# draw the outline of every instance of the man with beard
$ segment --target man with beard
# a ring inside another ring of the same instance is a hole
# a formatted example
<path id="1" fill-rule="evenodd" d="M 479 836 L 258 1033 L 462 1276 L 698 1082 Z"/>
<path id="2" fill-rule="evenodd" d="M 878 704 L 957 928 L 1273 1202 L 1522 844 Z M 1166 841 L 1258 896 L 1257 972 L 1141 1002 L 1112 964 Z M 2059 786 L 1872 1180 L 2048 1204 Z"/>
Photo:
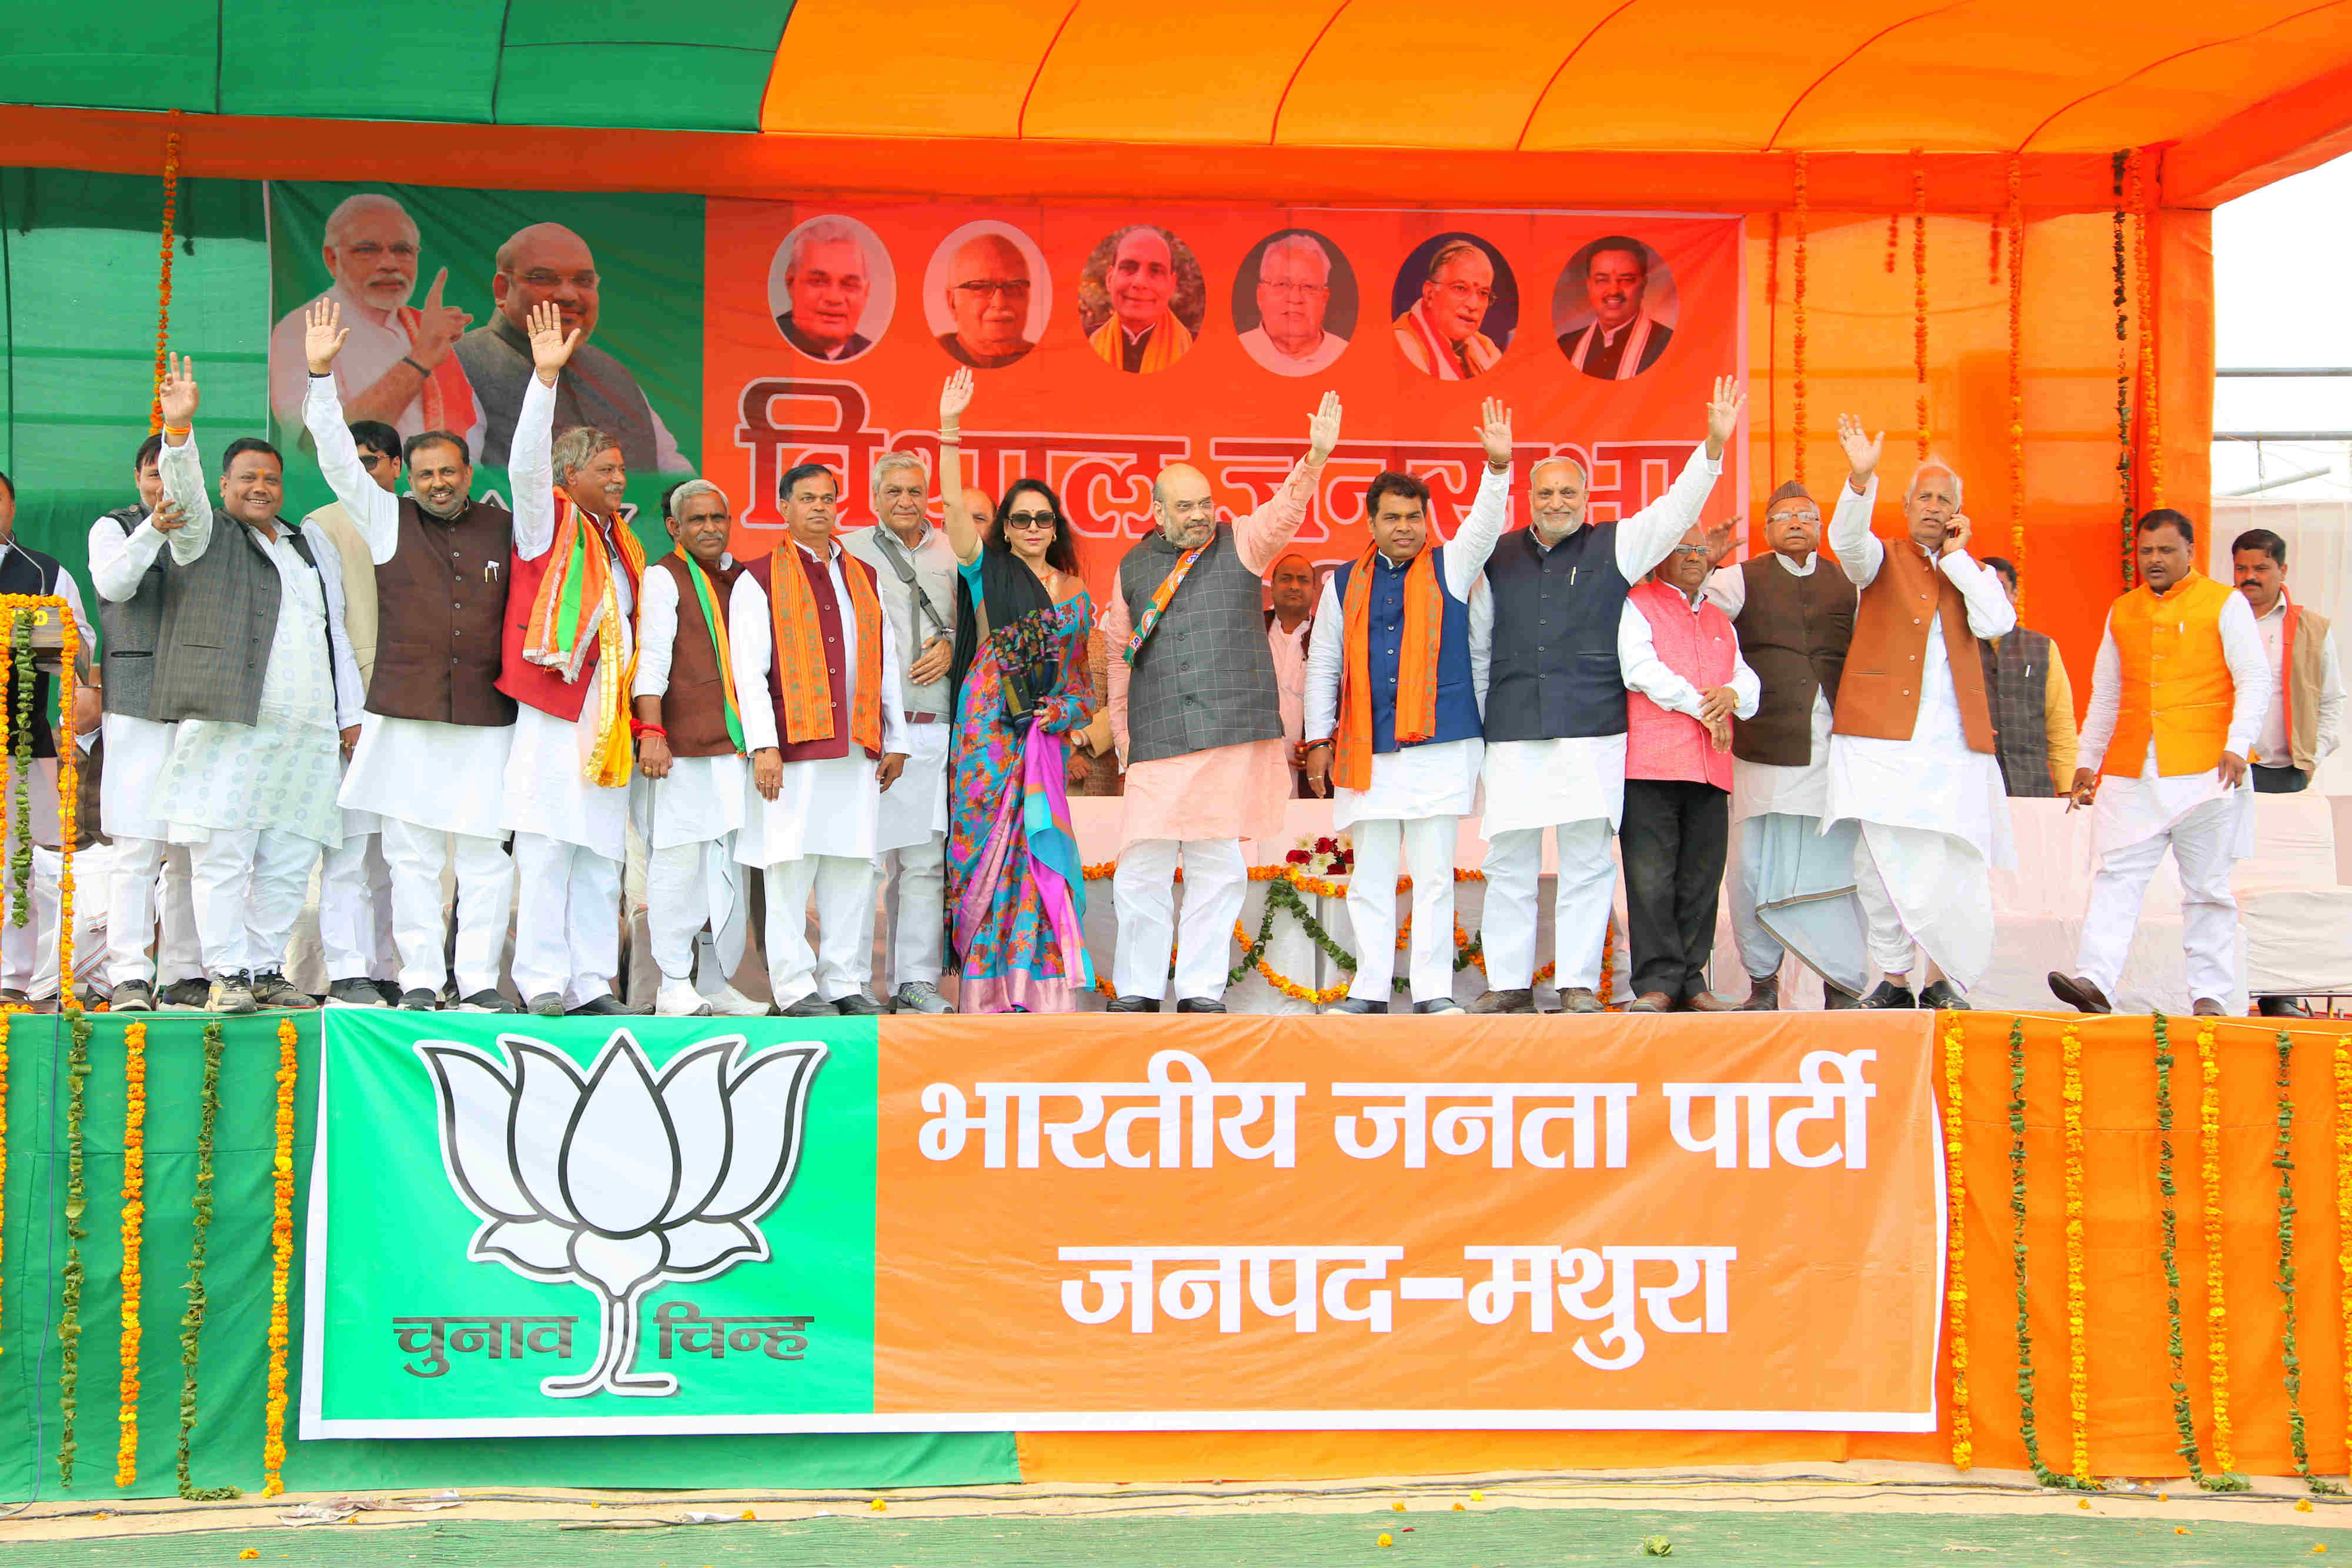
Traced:
<path id="1" fill-rule="evenodd" d="M 1128 373 L 1150 373 L 1169 368 L 1189 352 L 1194 337 L 1171 308 L 1178 285 L 1171 235 L 1154 225 L 1138 225 L 1120 232 L 1103 281 L 1112 305 L 1112 316 L 1088 338 L 1089 346 L 1107 362 Z"/>
<path id="2" fill-rule="evenodd" d="M 583 426 L 604 430 L 614 439 L 628 469 L 688 474 L 694 469 L 629 370 L 590 340 L 600 319 L 603 280 L 586 241 L 563 225 L 544 222 L 520 229 L 497 251 L 492 287 L 496 309 L 490 321 L 460 338 L 455 351 L 484 406 L 486 420 L 478 457 L 486 467 L 509 467 L 529 384 L 534 377 L 530 323 L 535 308 L 546 303 L 559 310 L 563 329 L 579 337 L 556 389 L 551 418 L 557 430 Z"/>
<path id="3" fill-rule="evenodd" d="M 1595 319 L 1561 336 L 1557 340 L 1572 367 L 1595 379 L 1627 381 L 1651 368 L 1664 353 L 1673 336 L 1672 329 L 1649 315 L 1644 308 L 1649 252 L 1638 240 L 1612 235 L 1596 243 L 1587 260 L 1586 296 Z"/>
<path id="4" fill-rule="evenodd" d="M 392 425 L 404 439 L 427 429 L 448 430 L 477 444 L 484 434 L 485 418 L 465 369 L 452 350 L 473 319 L 467 311 L 442 303 L 447 268 L 438 270 L 420 308 L 408 305 L 417 279 L 420 235 L 400 203 L 382 193 L 362 193 L 344 199 L 327 218 L 321 256 L 335 282 L 310 304 L 331 301 L 341 307 L 350 341 L 336 369 L 336 389 L 348 422 L 377 421 Z M 304 343 L 309 304 L 289 311 L 272 332 L 269 348 L 271 404 L 281 424 L 290 430 L 301 425 L 305 401 Z"/>
<path id="5" fill-rule="evenodd" d="M 507 508 L 471 497 L 472 469 L 463 439 L 446 432 L 422 432 L 404 447 L 411 494 L 399 497 L 364 466 L 336 400 L 332 367 L 344 344 L 339 308 L 331 300 L 311 307 L 304 349 L 313 374 L 303 413 L 320 465 L 374 565 L 377 646 L 358 737 L 338 797 L 345 813 L 373 813 L 389 876 L 401 1008 L 433 1011 L 449 968 L 442 879 L 453 862 L 457 887 L 455 984 L 460 1010 L 510 1011 L 498 983 L 513 897 L 513 871 L 503 841 L 503 781 L 514 733 L 517 704 L 499 687 L 515 523 Z"/>
<path id="6" fill-rule="evenodd" d="M 1028 264 L 1018 246 L 1003 235 L 983 232 L 962 242 L 952 257 L 946 298 L 955 328 L 937 340 L 943 349 L 961 362 L 976 368 L 995 369 L 1016 363 L 1035 346 L 1024 337 L 1033 287 Z"/>
<path id="7" fill-rule="evenodd" d="M 1495 267 L 1486 250 L 1474 241 L 1462 237 L 1444 244 L 1433 254 L 1418 301 L 1392 324 L 1397 341 L 1407 361 L 1423 371 L 1442 380 L 1468 380 L 1485 372 L 1499 361 L 1504 350 L 1481 330 L 1494 295 Z"/>
<path id="8" fill-rule="evenodd" d="M 1240 343 L 1260 365 L 1282 375 L 1303 376 L 1328 368 L 1348 347 L 1349 340 L 1326 330 L 1325 320 L 1329 303 L 1332 260 L 1321 241 L 1310 234 L 1293 232 L 1270 241 L 1261 254 L 1255 292 L 1260 324 L 1241 334 Z"/>

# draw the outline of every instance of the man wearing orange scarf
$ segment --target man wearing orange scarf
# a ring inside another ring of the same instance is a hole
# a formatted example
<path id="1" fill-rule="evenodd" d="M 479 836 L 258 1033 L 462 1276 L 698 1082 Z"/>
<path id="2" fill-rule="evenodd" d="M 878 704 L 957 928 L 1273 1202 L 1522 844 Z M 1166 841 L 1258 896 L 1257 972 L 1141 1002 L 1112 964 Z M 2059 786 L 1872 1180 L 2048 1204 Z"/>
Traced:
<path id="1" fill-rule="evenodd" d="M 1352 831 L 1356 862 L 1347 898 L 1359 963 L 1349 994 L 1333 1010 L 1360 1014 L 1388 1011 L 1396 949 L 1396 881 L 1401 857 L 1410 865 L 1413 902 L 1410 986 L 1415 1012 L 1459 1012 L 1454 998 L 1454 865 L 1459 818 L 1475 810 L 1484 751 L 1481 723 L 1493 612 L 1483 572 L 1508 515 L 1512 454 L 1511 415 L 1498 400 L 1488 398 L 1478 432 L 1487 459 L 1476 499 L 1454 537 L 1443 546 L 1429 544 L 1429 487 L 1410 475 L 1385 471 L 1373 479 L 1365 498 L 1372 545 L 1360 559 L 1337 568 L 1324 588 L 1308 654 L 1305 724 L 1308 788 L 1318 796 L 1335 784 L 1334 829 Z"/>
<path id="2" fill-rule="evenodd" d="M 895 640 L 887 632 L 874 568 L 845 550 L 835 535 L 839 482 L 823 465 L 793 467 L 779 484 L 788 538 L 767 556 L 747 562 L 730 591 L 728 620 L 738 708 L 753 767 L 735 848 L 738 862 L 764 871 L 767 909 L 765 942 L 773 999 L 787 1016 L 873 1015 L 884 1010 L 867 990 L 874 952 L 874 873 L 881 796 L 897 780 L 907 761 L 901 676 Z M 808 946 L 806 915 L 814 894 L 822 948 Z"/>
<path id="3" fill-rule="evenodd" d="M 519 710 L 507 765 L 501 825 L 512 832 L 518 877 L 513 981 L 533 1014 L 633 1012 L 613 996 L 610 983 L 619 965 L 619 910 L 632 758 L 628 687 L 634 655 L 633 623 L 644 570 L 643 551 L 619 514 L 627 479 L 622 451 L 604 432 L 575 426 L 551 442 L 556 381 L 581 335 L 564 332 L 555 306 L 545 303 L 531 314 L 533 364 L 509 462 L 515 503 L 511 571 L 499 689 L 516 700 Z"/>
<path id="4" fill-rule="evenodd" d="M 2195 570 L 2194 524 L 2176 509 L 2159 508 L 2138 519 L 2135 549 L 2142 584 L 2114 601 L 2095 665 L 2093 691 L 2074 781 L 2074 805 L 2094 807 L 2095 878 L 2074 974 L 2051 973 L 2053 993 L 2082 1012 L 2108 1013 L 2118 989 L 2147 883 L 2169 846 L 2179 871 L 2188 987 L 2195 1014 L 2211 1016 L 2242 1010 L 2237 957 L 2238 915 L 2230 880 L 2232 864 L 2253 851 L 2253 799 L 2248 762 L 2275 693 L 2276 680 L 2246 597 Z M 2133 1007 L 2170 1005 L 2171 997 L 2131 998 Z"/>

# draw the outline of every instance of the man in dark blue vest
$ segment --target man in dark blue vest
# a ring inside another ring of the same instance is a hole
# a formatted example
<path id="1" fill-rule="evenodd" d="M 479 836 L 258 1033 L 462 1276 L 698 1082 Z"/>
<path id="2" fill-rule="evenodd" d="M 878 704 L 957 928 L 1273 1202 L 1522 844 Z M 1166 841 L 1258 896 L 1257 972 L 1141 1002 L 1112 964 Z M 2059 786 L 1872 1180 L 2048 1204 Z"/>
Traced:
<path id="1" fill-rule="evenodd" d="M 1411 991 L 1417 1012 L 1459 1012 L 1454 988 L 1454 870 L 1459 818 L 1474 810 L 1483 755 L 1482 724 L 1491 601 L 1481 574 L 1508 517 L 1513 431 L 1508 408 L 1489 397 L 1479 433 L 1487 461 L 1472 509 L 1449 544 L 1429 545 L 1428 486 L 1405 473 L 1384 472 L 1373 478 L 1365 499 L 1372 548 L 1335 570 L 1324 588 L 1307 659 L 1305 727 L 1308 788 L 1318 796 L 1337 784 L 1334 828 L 1353 831 L 1355 865 L 1347 897 L 1359 963 L 1348 997 L 1332 1010 L 1353 1013 L 1386 1012 L 1394 968 L 1396 879 L 1402 849 L 1414 883 Z"/>
<path id="2" fill-rule="evenodd" d="M 1494 600 L 1490 684 L 1485 720 L 1486 956 L 1490 988 L 1470 1009 L 1480 1012 L 1532 1012 L 1538 882 L 1544 830 L 1555 830 L 1558 867 L 1555 980 L 1565 1011 L 1599 1012 L 1598 982 L 1615 875 L 1609 841 L 1622 816 L 1628 718 L 1616 643 L 1621 613 L 1631 587 L 1665 558 L 1700 515 L 1745 402 L 1735 376 L 1716 381 L 1703 451 L 1693 455 L 1664 497 L 1621 522 L 1585 523 L 1588 478 L 1577 461 L 1560 456 L 1538 462 L 1530 474 L 1531 527 L 1505 536 L 1486 568 Z"/>

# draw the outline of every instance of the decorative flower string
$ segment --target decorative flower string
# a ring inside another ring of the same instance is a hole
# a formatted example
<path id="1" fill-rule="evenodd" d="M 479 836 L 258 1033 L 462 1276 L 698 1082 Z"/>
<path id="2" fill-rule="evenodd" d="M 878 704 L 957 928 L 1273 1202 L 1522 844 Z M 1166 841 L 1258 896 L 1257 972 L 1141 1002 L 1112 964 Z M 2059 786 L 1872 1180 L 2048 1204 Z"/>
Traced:
<path id="1" fill-rule="evenodd" d="M 19 674 L 13 689 L 14 707 L 10 716 L 14 805 L 16 821 L 9 859 L 11 881 L 10 923 L 21 928 L 30 922 L 33 846 L 30 792 L 33 766 L 33 695 L 37 684 L 31 641 L 34 616 L 17 608 L 9 614 L 12 668 Z"/>
<path id="2" fill-rule="evenodd" d="M 165 372 L 174 240 L 180 135 L 177 126 L 179 110 L 171 110 L 173 128 L 168 131 L 163 169 L 163 198 L 159 267 L 159 308 L 152 386 L 158 391 Z M 151 394 L 151 434 L 161 430 L 163 423 L 159 397 Z"/>
<path id="3" fill-rule="evenodd" d="M 2315 1476 L 2310 1466 L 2305 1425 L 2301 1406 L 2302 1379 L 2297 1338 L 2294 1183 L 2292 1071 L 2293 1037 L 2284 1028 L 2275 1032 L 2277 1107 L 2275 1120 L 2277 1134 L 2273 1163 L 2279 1175 L 2277 1234 L 2279 1246 L 2278 1288 L 2282 1294 L 2284 1379 L 2288 1403 L 2290 1442 L 2297 1473 L 2315 1494 L 2340 1494 L 2343 1489 Z"/>
<path id="4" fill-rule="evenodd" d="M 2000 268 L 2004 249 L 2002 225 L 2002 214 L 1997 212 L 1989 215 L 1988 283 L 1997 287 L 2000 280 Z"/>
<path id="5" fill-rule="evenodd" d="M 2096 1490 L 2095 1482 L 2087 1487 L 2074 1476 L 2054 1473 L 2042 1458 L 2036 1426 L 2028 1286 L 2025 1113 L 2023 1026 L 2021 1017 L 2012 1017 L 2009 1044 L 2011 1094 L 2007 1114 L 2011 1135 L 2009 1161 L 2011 1177 L 2010 1206 L 2012 1217 L 2012 1269 L 2015 1283 L 2017 1313 L 2015 1328 L 2018 1356 L 2017 1387 L 2020 1404 L 2020 1431 L 2032 1471 L 2042 1485 L 2074 1490 Z"/>
<path id="6" fill-rule="evenodd" d="M 79 1312 L 85 1277 L 79 1244 L 88 1237 L 82 1220 L 86 1207 L 85 1142 L 86 1084 L 89 1072 L 88 1041 L 94 1026 L 78 1012 L 69 1019 L 68 1063 L 68 1173 L 65 1211 L 67 1250 L 63 1272 L 58 1334 L 61 1343 L 60 1374 L 60 1445 L 58 1456 L 61 1489 L 71 1489 L 77 1452 Z"/>
<path id="7" fill-rule="evenodd" d="M 2025 554 L 2025 496 L 2021 306 L 2024 239 L 2021 157 L 2012 152 L 2007 162 L 2008 289 L 2008 396 L 2009 475 L 2012 510 L 2011 554 L 2022 575 Z M 2021 614 L 2023 593 L 2021 574 L 2018 603 Z"/>
<path id="8" fill-rule="evenodd" d="M 0 1237 L 5 1237 L 5 1199 L 6 1167 L 5 1148 L 6 1121 L 5 1112 L 6 1093 L 7 1047 L 11 1019 L 7 1012 L 0 1010 Z M 2352 1331 L 2347 1331 L 2348 1337 L 2352 1337 Z"/>
<path id="9" fill-rule="evenodd" d="M 2116 410 L 2118 446 L 2116 463 L 2121 518 L 2121 548 L 2122 582 L 2126 592 L 2136 585 L 2136 558 L 2134 534 L 2133 456 L 2131 444 L 2131 347 L 2127 322 L 2128 300 L 2124 181 L 2129 152 L 2120 151 L 2111 155 L 2112 219 L 2112 269 L 2116 351 Z"/>
<path id="10" fill-rule="evenodd" d="M 243 1495 L 237 1487 L 196 1488 L 190 1472 L 192 1434 L 197 1419 L 199 1343 L 207 1304 L 204 1278 L 208 1231 L 213 1216 L 214 1155 L 223 1048 L 223 1025 L 213 1018 L 204 1025 L 204 1060 L 194 1182 L 193 1237 L 186 1291 L 188 1297 L 180 1332 L 184 1373 L 176 1457 L 177 1493 L 186 1500 L 220 1500 Z"/>
<path id="11" fill-rule="evenodd" d="M 142 1322 L 144 1139 L 147 1023 L 133 1020 L 125 1030 L 125 1107 L 121 1230 L 122 1250 L 121 1323 L 118 1464 L 115 1479 L 117 1488 L 131 1487 L 137 1477 L 139 1376 Z"/>
<path id="12" fill-rule="evenodd" d="M 1916 403 L 1917 455 L 1923 464 L 1929 455 L 1930 436 L 1928 385 L 1928 309 L 1927 227 L 1927 203 L 1926 172 L 1919 150 L 1914 150 L 1912 235 L 1915 319 L 1915 371 Z"/>
<path id="13" fill-rule="evenodd" d="M 1807 354 L 1806 308 L 1809 216 L 1809 153 L 1800 151 L 1794 154 L 1794 201 L 1795 234 L 1793 261 L 1792 338 L 1792 427 L 1794 478 L 1801 485 L 1806 480 L 1807 392 Z"/>
<path id="14" fill-rule="evenodd" d="M 62 670 L 58 680 L 58 781 L 60 841 L 58 967 L 61 1007 L 70 1013 L 81 1007 L 75 985 L 73 860 L 79 830 L 79 747 L 75 742 L 74 710 L 79 652 L 79 630 L 76 618 L 61 601 L 56 608 L 61 625 Z"/>
<path id="15" fill-rule="evenodd" d="M 2335 1101 L 2333 1127 L 2335 1145 L 2339 1247 L 2339 1277 L 2336 1295 L 2343 1354 L 2342 1378 L 2347 1410 L 2347 1468 L 2352 1468 L 2352 1034 L 2340 1035 L 2334 1048 Z M 5 1019 L 0 1019 L 0 1047 L 5 1047 Z"/>
<path id="16" fill-rule="evenodd" d="M 1945 1134 L 1948 1200 L 1946 1290 L 1951 1365 L 1952 1448 L 1954 1467 L 1965 1470 L 1972 1466 L 1972 1417 L 1969 1396 L 1967 1322 L 1968 1297 L 1965 1280 L 1965 1179 L 1963 1133 L 1964 1087 L 1964 1036 L 1958 1013 L 1949 1015 L 1944 1040 L 1944 1069 L 1947 1095 Z"/>
<path id="17" fill-rule="evenodd" d="M 2224 1476 L 2235 1473 L 2229 1406 L 2227 1319 L 2222 1249 L 2220 1138 L 2221 1105 L 2219 1086 L 2220 1070 L 2214 1046 L 2214 1028 L 2210 1020 L 2200 1020 L 2197 1040 L 2200 1076 L 2200 1123 L 2207 1302 L 2207 1347 L 2211 1394 L 2214 1462 Z"/>
<path id="18" fill-rule="evenodd" d="M 2206 1490 L 2227 1490 L 2227 1478 L 2210 1478 L 2202 1469 L 2185 1372 L 2185 1338 L 2180 1305 L 2180 1275 L 2177 1253 L 2178 1241 L 2177 1191 L 2171 1135 L 2174 1121 L 2170 1072 L 2174 1064 L 2167 1019 L 2159 1012 L 2152 1016 L 2157 1113 L 2161 1239 L 2160 1258 L 2167 1282 L 2168 1352 L 2176 1428 L 2179 1440 L 2176 1449 L 2184 1458 L 2189 1475 Z"/>
<path id="19" fill-rule="evenodd" d="M 2084 1240 L 2084 1147 L 2081 1038 L 2075 1022 L 2065 1022 L 2062 1033 L 2064 1217 L 2065 1281 L 2068 1338 L 2070 1413 L 2073 1424 L 2072 1474 L 2084 1487 L 2093 1486 L 2088 1452 L 2088 1406 Z"/>
<path id="20" fill-rule="evenodd" d="M 2144 456 L 2138 501 L 2150 509 L 2163 506 L 2163 463 L 2153 298 L 2150 288 L 2149 229 L 2151 218 L 2142 153 L 2137 146 L 2130 151 L 2126 164 L 2131 204 L 2135 212 L 2133 297 L 2137 306 L 2140 399 L 2143 409 L 2139 445 Z"/>
<path id="21" fill-rule="evenodd" d="M 281 1017 L 278 1029 L 279 1063 L 277 1076 L 272 1225 L 273 1262 L 264 1452 L 265 1498 L 283 1493 L 282 1470 L 286 1459 L 285 1433 L 289 1333 L 289 1288 L 293 1243 L 294 1160 L 294 1101 L 298 1072 L 297 1031 L 291 1017 Z"/>
<path id="22" fill-rule="evenodd" d="M 1893 275 L 1896 269 L 1900 240 L 1901 214 L 1896 213 L 1889 213 L 1884 268 L 1889 276 Z"/>

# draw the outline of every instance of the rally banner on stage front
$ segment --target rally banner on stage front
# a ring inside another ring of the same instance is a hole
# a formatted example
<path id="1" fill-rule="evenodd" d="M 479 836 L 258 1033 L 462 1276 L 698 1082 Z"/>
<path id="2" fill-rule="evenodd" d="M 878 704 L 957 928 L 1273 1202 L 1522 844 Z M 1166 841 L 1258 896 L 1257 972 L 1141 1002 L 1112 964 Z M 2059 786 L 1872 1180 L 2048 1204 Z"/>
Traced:
<path id="1" fill-rule="evenodd" d="M 558 1019 L 343 1011 L 327 1015 L 309 1235 L 301 1436 L 311 1437 L 840 1431 L 1391 1428 L 1933 1430 L 1944 1210 L 1927 1014 L 1454 1019 Z"/>

